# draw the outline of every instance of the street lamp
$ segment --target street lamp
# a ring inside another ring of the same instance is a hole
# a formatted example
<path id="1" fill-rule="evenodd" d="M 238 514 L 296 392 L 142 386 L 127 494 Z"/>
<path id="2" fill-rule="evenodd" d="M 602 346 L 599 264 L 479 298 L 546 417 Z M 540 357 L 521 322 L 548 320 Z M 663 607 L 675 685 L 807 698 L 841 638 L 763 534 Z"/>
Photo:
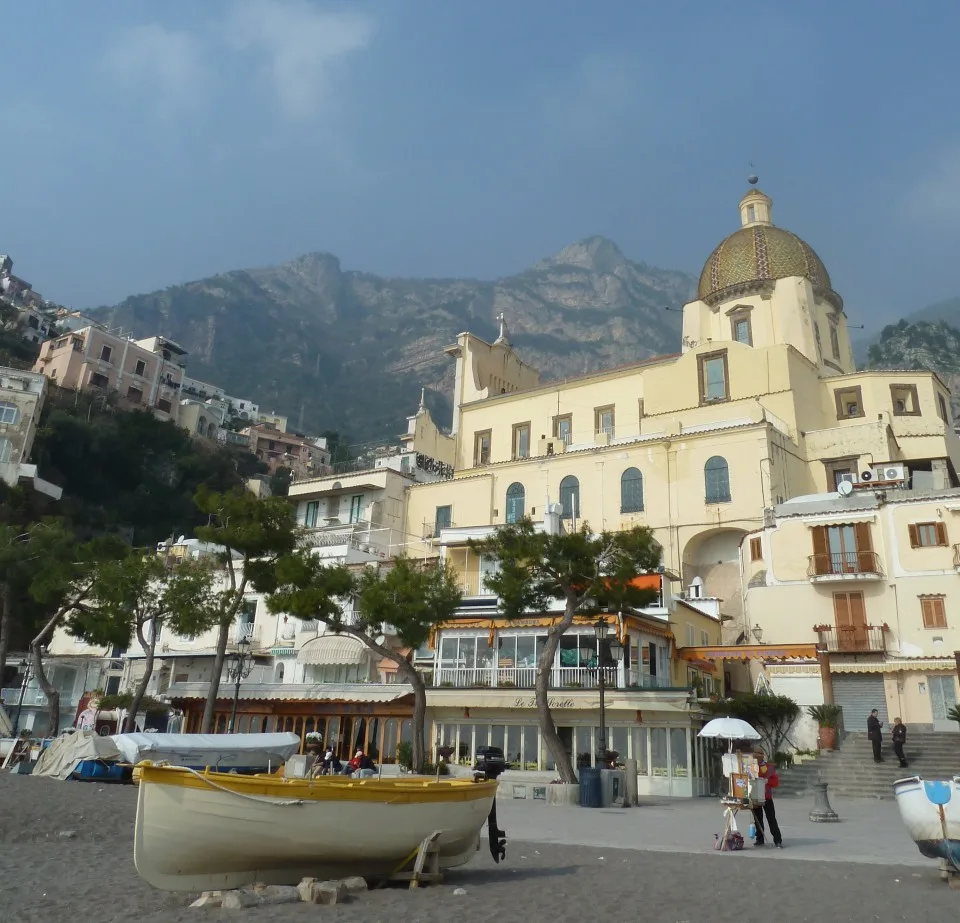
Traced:
<path id="1" fill-rule="evenodd" d="M 236 724 L 236 717 L 241 681 L 249 676 L 253 667 L 253 657 L 251 651 L 251 642 L 246 638 L 241 638 L 236 645 L 236 650 L 229 655 L 228 676 L 235 684 L 231 716 L 228 733 L 234 733 Z"/>
<path id="2" fill-rule="evenodd" d="M 18 731 L 22 708 L 25 692 L 29 682 L 30 676 L 31 663 L 24 658 L 19 665 L 20 669 L 23 673 L 23 678 L 21 684 L 16 712 L 12 730 L 12 736 L 16 738 Z"/>
<path id="3" fill-rule="evenodd" d="M 595 634 L 598 642 L 598 684 L 600 700 L 600 724 L 597 757 L 597 761 L 603 765 L 607 765 L 608 761 L 607 734 L 605 715 L 605 691 L 606 685 L 604 667 L 602 659 L 604 644 L 607 638 L 609 627 L 602 617 L 594 625 Z M 615 664 L 619 662 L 623 652 L 622 645 L 615 634 L 607 645 L 611 658 Z"/>

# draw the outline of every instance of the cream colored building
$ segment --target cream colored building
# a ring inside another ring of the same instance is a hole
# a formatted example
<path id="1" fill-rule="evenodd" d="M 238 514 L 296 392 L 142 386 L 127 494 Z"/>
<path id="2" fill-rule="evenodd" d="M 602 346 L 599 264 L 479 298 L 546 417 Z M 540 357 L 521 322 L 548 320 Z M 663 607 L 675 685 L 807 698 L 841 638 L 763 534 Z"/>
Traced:
<path id="1" fill-rule="evenodd" d="M 885 724 L 898 715 L 912 729 L 957 732 L 958 725 L 946 714 L 960 699 L 958 684 L 960 629 L 960 489 L 907 490 L 895 481 L 879 489 L 862 480 L 847 496 L 834 493 L 794 499 L 771 510 L 764 528 L 746 536 L 742 548 L 743 587 L 749 634 L 766 645 L 814 643 L 822 653 L 819 659 L 794 658 L 791 662 L 767 662 L 763 670 L 772 687 L 806 705 L 832 700 L 843 707 L 846 730 L 864 731 L 870 710 L 877 707 Z"/>

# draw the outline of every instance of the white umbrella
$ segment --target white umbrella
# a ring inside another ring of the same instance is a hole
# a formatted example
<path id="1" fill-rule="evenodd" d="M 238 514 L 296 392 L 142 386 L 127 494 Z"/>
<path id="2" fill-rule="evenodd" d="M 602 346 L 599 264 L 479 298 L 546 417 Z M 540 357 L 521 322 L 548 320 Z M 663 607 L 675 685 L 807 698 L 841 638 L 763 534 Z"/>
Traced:
<path id="1" fill-rule="evenodd" d="M 736 718 L 725 717 L 712 719 L 700 731 L 698 736 L 706 738 L 717 738 L 731 740 L 761 740 L 762 736 L 747 722 Z"/>

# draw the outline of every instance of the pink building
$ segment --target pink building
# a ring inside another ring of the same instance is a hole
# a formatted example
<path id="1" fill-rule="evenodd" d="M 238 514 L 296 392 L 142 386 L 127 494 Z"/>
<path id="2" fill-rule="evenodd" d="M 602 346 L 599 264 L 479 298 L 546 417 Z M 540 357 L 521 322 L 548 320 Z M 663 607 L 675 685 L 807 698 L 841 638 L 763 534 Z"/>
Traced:
<path id="1" fill-rule="evenodd" d="M 84 391 L 99 390 L 117 392 L 122 400 L 129 405 L 151 408 L 162 419 L 177 419 L 185 362 L 186 351 L 171 340 L 157 336 L 135 341 L 113 334 L 99 326 L 88 326 L 44 343 L 34 369 L 62 388 Z"/>

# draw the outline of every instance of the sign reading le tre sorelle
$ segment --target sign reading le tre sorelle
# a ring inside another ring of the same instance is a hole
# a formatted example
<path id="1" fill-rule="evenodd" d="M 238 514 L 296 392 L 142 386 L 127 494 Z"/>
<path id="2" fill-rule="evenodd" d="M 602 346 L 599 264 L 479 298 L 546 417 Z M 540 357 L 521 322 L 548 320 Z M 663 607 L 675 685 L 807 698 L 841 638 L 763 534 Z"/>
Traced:
<path id="1" fill-rule="evenodd" d="M 552 709 L 557 708 L 572 708 L 576 707 L 575 703 L 573 699 L 566 699 L 548 698 L 548 707 Z M 536 708 L 536 703 L 535 698 L 527 698 L 519 697 L 515 699 L 514 708 Z"/>

